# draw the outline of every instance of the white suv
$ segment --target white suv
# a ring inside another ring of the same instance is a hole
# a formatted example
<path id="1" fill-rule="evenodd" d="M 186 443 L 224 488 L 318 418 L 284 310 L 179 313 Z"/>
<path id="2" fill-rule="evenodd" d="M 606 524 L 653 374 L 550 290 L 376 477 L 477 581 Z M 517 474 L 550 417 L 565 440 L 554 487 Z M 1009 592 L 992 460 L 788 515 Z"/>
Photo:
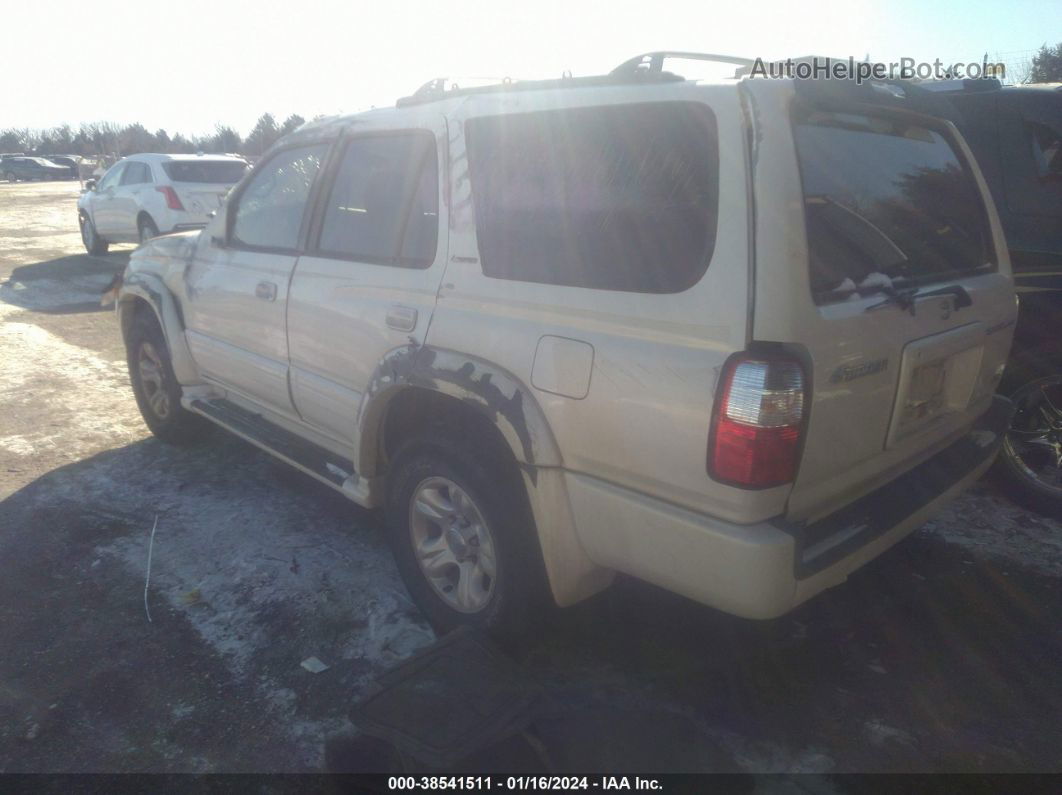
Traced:
<path id="1" fill-rule="evenodd" d="M 437 628 L 470 623 L 496 630 L 523 626 L 543 603 L 570 605 L 607 586 L 619 570 L 737 615 L 756 618 L 778 616 L 850 574 L 915 529 L 991 465 L 1009 418 L 1009 402 L 994 395 L 1008 352 L 1017 310 L 1006 249 L 990 196 L 966 145 L 926 92 L 910 86 L 738 78 L 705 85 L 666 72 L 657 53 L 606 76 L 448 91 L 430 87 L 388 109 L 321 121 L 289 135 L 255 165 L 203 233 L 158 238 L 132 254 L 117 304 L 133 387 L 147 425 L 162 439 L 183 443 L 209 419 L 368 507 L 385 507 L 398 566 L 414 598 Z"/>
<path id="2" fill-rule="evenodd" d="M 194 155 L 138 154 L 120 160 L 97 181 L 89 180 L 78 202 L 78 216 L 83 242 L 88 252 L 98 255 L 106 252 L 110 243 L 125 242 L 142 242 L 160 234 L 202 228 L 222 202 L 229 189 L 244 175 L 250 165 L 243 158 L 232 155 Z"/>

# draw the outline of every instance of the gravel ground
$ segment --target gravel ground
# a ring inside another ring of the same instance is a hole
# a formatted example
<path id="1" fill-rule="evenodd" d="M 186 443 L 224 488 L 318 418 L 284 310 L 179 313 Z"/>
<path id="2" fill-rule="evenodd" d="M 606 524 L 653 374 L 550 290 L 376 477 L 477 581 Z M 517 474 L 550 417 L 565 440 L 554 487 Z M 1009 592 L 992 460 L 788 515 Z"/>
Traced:
<path id="1" fill-rule="evenodd" d="M 196 448 L 174 449 L 157 443 L 146 433 L 132 398 L 114 316 L 98 306 L 99 293 L 126 261 L 128 248 L 98 258 L 83 254 L 76 226 L 76 183 L 0 184 L 0 700 L 0 771 L 310 771 L 322 769 L 324 740 L 352 730 L 346 714 L 382 671 L 434 640 L 397 577 L 376 518 L 245 444 L 220 433 Z M 982 483 L 907 541 L 842 585 L 778 622 L 743 622 L 631 580 L 558 617 L 556 625 L 521 655 L 527 676 L 545 690 L 554 715 L 545 732 L 560 766 L 613 772 L 694 770 L 775 772 L 1060 770 L 1062 684 L 1059 680 L 1062 537 L 1060 524 L 1021 509 Z M 144 583 L 149 537 L 157 516 L 151 586 L 145 606 Z M 299 667 L 311 655 L 331 666 L 315 675 Z"/>

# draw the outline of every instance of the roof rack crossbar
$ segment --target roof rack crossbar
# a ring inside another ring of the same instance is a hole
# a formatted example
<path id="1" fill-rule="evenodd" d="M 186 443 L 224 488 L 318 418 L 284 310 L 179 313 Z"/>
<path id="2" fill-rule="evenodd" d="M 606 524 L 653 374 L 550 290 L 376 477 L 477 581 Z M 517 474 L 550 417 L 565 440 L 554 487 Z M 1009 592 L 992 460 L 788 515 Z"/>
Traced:
<path id="1" fill-rule="evenodd" d="M 397 100 L 396 105 L 400 107 L 432 102 L 457 96 L 553 88 L 572 88 L 623 84 L 646 81 L 659 82 L 682 81 L 683 77 L 663 71 L 664 59 L 671 58 L 726 63 L 748 68 L 756 62 L 751 59 L 727 55 L 674 51 L 658 51 L 639 55 L 626 61 L 606 75 L 575 77 L 566 71 L 560 80 L 516 80 L 504 79 L 500 84 L 465 88 L 449 85 L 446 78 L 436 78 L 427 82 L 411 95 Z"/>
<path id="2" fill-rule="evenodd" d="M 752 59 L 729 55 L 705 53 L 678 51 L 655 51 L 636 56 L 622 63 L 611 71 L 611 75 L 621 75 L 641 70 L 656 74 L 663 72 L 664 61 L 669 58 L 724 63 L 747 67 L 751 67 L 756 62 Z"/>

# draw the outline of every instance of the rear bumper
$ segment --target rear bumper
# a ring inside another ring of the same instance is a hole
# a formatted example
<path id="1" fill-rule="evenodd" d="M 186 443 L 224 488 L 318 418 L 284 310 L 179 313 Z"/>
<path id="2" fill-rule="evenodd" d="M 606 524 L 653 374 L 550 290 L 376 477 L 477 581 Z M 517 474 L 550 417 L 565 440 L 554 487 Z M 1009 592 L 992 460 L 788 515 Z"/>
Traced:
<path id="1" fill-rule="evenodd" d="M 1009 400 L 996 396 L 991 407 L 967 434 L 923 463 L 830 516 L 810 524 L 790 523 L 780 519 L 752 525 L 733 525 L 571 472 L 566 478 L 578 536 L 589 557 L 599 565 L 622 571 L 725 611 L 748 618 L 771 618 L 782 615 L 816 594 L 842 582 L 853 572 L 917 529 L 987 470 L 998 452 L 1013 411 Z"/>

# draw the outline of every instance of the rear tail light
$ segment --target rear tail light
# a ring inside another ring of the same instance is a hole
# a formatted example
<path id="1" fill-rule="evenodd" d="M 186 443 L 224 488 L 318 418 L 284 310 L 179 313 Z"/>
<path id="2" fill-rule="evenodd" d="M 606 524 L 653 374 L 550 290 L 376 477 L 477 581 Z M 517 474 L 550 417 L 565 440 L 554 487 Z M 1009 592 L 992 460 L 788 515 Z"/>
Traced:
<path id="1" fill-rule="evenodd" d="M 155 189 L 163 194 L 166 200 L 168 209 L 182 211 L 185 209 L 179 197 L 173 187 L 169 186 L 160 186 Z"/>
<path id="2" fill-rule="evenodd" d="M 708 473 L 718 481 L 744 488 L 764 488 L 791 482 L 796 474 L 805 410 L 805 375 L 800 363 L 790 359 L 749 355 L 733 358 L 724 369 L 715 406 L 708 455 Z"/>

